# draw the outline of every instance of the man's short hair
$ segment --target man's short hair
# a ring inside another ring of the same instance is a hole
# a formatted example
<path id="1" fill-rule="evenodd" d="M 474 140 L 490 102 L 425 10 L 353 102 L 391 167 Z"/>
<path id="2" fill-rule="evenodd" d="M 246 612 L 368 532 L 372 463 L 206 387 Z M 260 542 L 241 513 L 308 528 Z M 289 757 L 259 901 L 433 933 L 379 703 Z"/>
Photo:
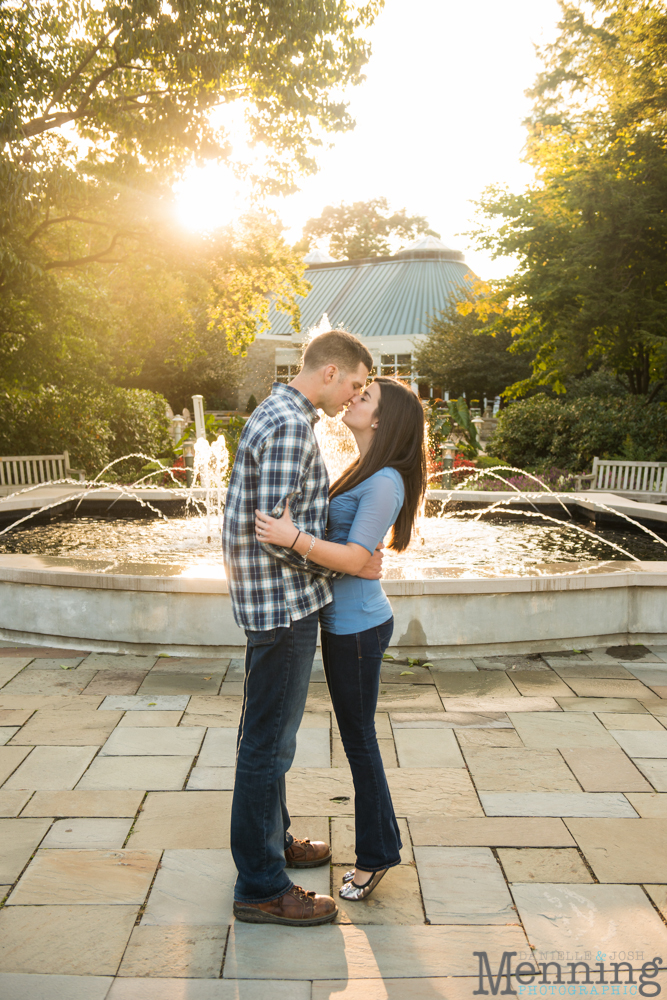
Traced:
<path id="1" fill-rule="evenodd" d="M 315 336 L 306 347 L 303 356 L 303 369 L 315 371 L 330 364 L 335 364 L 342 373 L 356 372 L 361 363 L 370 371 L 373 366 L 373 360 L 369 351 L 357 337 L 344 330 L 333 330 Z"/>

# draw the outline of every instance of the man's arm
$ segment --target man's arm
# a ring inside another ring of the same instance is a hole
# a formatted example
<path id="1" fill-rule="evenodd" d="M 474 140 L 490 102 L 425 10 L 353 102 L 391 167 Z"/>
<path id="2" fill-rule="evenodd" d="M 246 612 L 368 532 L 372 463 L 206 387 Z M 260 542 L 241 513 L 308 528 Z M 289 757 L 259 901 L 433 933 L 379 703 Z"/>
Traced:
<path id="1" fill-rule="evenodd" d="M 314 456 L 313 446 L 309 429 L 299 421 L 280 424 L 271 435 L 263 442 L 261 450 L 256 459 L 259 467 L 259 483 L 256 507 L 274 517 L 281 517 L 291 496 L 301 493 Z M 296 569 L 328 578 L 334 575 L 331 570 L 304 560 L 302 556 L 286 547 L 259 542 L 262 548 L 269 554 Z"/>

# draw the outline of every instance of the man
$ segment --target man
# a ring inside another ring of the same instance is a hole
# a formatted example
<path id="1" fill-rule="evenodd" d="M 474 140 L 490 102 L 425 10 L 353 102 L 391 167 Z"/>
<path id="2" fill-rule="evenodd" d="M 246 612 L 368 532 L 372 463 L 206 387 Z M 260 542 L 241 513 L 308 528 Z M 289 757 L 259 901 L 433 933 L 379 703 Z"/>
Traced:
<path id="1" fill-rule="evenodd" d="M 285 777 L 295 754 L 297 731 L 303 715 L 316 643 L 319 610 L 332 600 L 331 572 L 288 549 L 257 542 L 254 525 L 255 509 L 280 517 L 288 503 L 296 527 L 321 539 L 325 534 L 328 510 L 328 478 L 313 430 L 319 408 L 334 417 L 364 388 L 373 360 L 361 341 L 345 331 L 331 331 L 315 337 L 306 348 L 301 371 L 289 385 L 274 383 L 271 396 L 254 411 L 241 436 L 227 496 L 223 533 L 223 552 L 235 619 L 247 635 L 244 695 L 238 738 L 236 775 L 231 824 L 231 848 L 238 872 L 233 910 L 237 919 L 250 922 L 311 926 L 332 921 L 338 911 L 333 898 L 308 892 L 293 884 L 284 868 L 312 868 L 330 862 L 329 844 L 294 839 L 289 832 L 290 819 L 286 804 Z M 380 576 L 381 556 L 377 553 L 360 575 L 376 580 Z"/>

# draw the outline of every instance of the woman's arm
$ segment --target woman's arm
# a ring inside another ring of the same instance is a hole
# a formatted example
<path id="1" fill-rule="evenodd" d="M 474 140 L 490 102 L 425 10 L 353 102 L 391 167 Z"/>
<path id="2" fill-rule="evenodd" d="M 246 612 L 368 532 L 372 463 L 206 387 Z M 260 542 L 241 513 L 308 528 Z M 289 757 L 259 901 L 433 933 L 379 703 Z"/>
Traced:
<path id="1" fill-rule="evenodd" d="M 302 556 L 308 556 L 309 560 L 335 571 L 356 576 L 371 559 L 373 554 L 363 546 L 356 543 L 338 544 L 315 538 L 311 534 L 299 531 L 292 522 L 287 504 L 281 519 L 276 519 L 258 510 L 255 511 L 255 526 L 257 537 L 262 542 L 290 549 Z"/>

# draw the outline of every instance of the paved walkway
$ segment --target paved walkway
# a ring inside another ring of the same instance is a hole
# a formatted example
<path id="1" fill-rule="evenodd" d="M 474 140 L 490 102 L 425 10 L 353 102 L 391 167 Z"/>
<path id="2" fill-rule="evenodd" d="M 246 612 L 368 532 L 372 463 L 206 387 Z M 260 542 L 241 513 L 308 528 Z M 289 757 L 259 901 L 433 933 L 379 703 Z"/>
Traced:
<path id="1" fill-rule="evenodd" d="M 569 962 L 586 961 L 593 969 L 592 983 L 614 983 L 613 962 L 629 961 L 636 970 L 657 956 L 667 961 L 667 647 L 629 647 L 471 659 L 436 659 L 437 651 L 415 650 L 431 667 L 387 661 L 376 722 L 404 843 L 403 860 L 366 902 L 341 905 L 337 924 L 308 930 L 235 924 L 232 918 L 233 867 L 228 834 L 236 727 L 242 692 L 242 650 L 230 647 L 228 659 L 184 659 L 10 648 L 0 649 L 0 911 L 0 997 L 4 1000 L 377 1000 L 466 1000 L 475 994 L 482 951 L 495 978 L 505 952 L 516 953 L 512 960 L 560 963 L 565 984 L 571 981 Z M 320 666 L 316 663 L 288 791 L 296 835 L 332 840 L 334 867 L 299 873 L 299 883 L 320 893 L 338 889 L 341 872 L 354 862 L 351 782 Z M 530 986 L 531 978 L 512 979 L 518 993 L 634 994 L 626 967 L 619 968 L 616 985 Z M 655 995 L 651 967 L 646 968 L 640 994 Z M 543 978 L 554 983 L 554 965 Z"/>

